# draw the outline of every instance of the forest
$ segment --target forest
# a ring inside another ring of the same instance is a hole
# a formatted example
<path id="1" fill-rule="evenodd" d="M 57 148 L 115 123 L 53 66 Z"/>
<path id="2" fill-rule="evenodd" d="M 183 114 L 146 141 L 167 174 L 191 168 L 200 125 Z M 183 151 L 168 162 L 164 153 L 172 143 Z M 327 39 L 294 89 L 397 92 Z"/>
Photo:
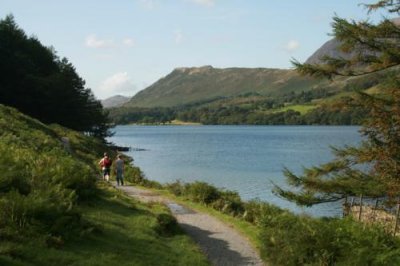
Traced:
<path id="1" fill-rule="evenodd" d="M 329 97 L 334 96 L 334 92 L 328 90 L 318 89 L 320 90 L 302 91 L 298 93 L 292 92 L 284 94 L 278 97 L 266 97 L 255 93 L 242 95 L 234 97 L 220 97 L 206 102 L 198 102 L 176 107 L 155 107 L 151 108 L 137 107 L 121 107 L 109 109 L 110 119 L 116 124 L 127 124 L 131 123 L 146 124 L 165 124 L 174 120 L 178 120 L 186 122 L 195 122 L 208 125 L 360 125 L 365 115 L 365 109 L 355 104 L 354 96 L 343 96 L 332 102 L 321 103 L 317 105 L 313 102 Z"/>
<path id="2" fill-rule="evenodd" d="M 85 88 L 85 82 L 78 74 L 74 66 L 65 58 L 60 58 L 53 47 L 46 47 L 34 36 L 28 37 L 15 21 L 12 15 L 8 15 L 5 19 L 0 20 L 0 70 L 2 74 L 0 78 L 0 104 L 11 106 L 47 124 L 54 123 L 101 138 L 107 137 L 110 133 L 107 113 L 103 109 L 101 103 L 95 97 L 90 88 Z"/>

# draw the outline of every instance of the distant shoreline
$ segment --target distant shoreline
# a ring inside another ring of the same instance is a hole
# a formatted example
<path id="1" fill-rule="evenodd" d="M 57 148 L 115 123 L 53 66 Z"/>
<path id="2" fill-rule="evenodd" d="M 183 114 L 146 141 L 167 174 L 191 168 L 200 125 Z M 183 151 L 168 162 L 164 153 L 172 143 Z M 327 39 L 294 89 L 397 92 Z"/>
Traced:
<path id="1" fill-rule="evenodd" d="M 115 124 L 115 126 L 128 126 L 132 125 L 137 126 L 239 126 L 237 127 L 243 126 L 247 126 L 262 127 L 266 126 L 273 127 L 279 126 L 280 127 L 296 127 L 298 126 L 303 127 L 301 126 L 310 127 L 362 127 L 359 125 L 351 125 L 341 124 L 337 125 L 323 124 L 310 124 L 312 125 L 304 124 L 290 124 L 286 125 L 278 124 L 205 124 L 193 122 L 186 122 L 180 121 L 180 124 L 179 122 L 157 123 L 139 123 L 119 124 Z"/>
<path id="2" fill-rule="evenodd" d="M 186 122 L 179 120 L 172 120 L 172 121 L 164 123 L 131 123 L 128 125 L 139 125 L 156 126 L 168 126 L 172 125 L 177 126 L 200 126 L 204 125 L 202 123 L 192 122 Z"/>

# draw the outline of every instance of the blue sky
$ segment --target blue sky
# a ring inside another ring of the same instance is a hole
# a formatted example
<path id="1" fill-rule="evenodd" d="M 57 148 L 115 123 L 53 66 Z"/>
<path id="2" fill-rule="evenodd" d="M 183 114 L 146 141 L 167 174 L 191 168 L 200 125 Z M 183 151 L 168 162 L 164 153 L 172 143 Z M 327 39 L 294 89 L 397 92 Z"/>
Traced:
<path id="1" fill-rule="evenodd" d="M 36 35 L 45 46 L 53 46 L 60 57 L 66 57 L 73 63 L 81 77 L 86 80 L 86 85 L 92 89 L 97 98 L 101 99 L 118 94 L 133 96 L 138 91 L 150 85 L 176 68 L 209 65 L 220 68 L 231 67 L 250 67 L 291 68 L 290 59 L 293 57 L 301 61 L 305 60 L 330 37 L 332 17 L 335 13 L 341 17 L 355 19 L 366 19 L 366 11 L 358 5 L 361 1 L 345 0 L 288 0 L 284 1 L 272 0 L 99 0 L 37 0 L 0 0 L 0 17 L 4 18 L 8 14 L 13 14 L 17 23 L 29 35 Z M 373 14 L 372 21 L 381 18 L 382 14 Z"/>

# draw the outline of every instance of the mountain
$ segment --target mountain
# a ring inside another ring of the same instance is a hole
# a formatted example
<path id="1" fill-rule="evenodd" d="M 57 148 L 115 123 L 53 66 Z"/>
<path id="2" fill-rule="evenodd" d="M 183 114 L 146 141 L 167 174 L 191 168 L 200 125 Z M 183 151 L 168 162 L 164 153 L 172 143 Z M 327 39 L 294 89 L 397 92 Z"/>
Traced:
<path id="1" fill-rule="evenodd" d="M 340 41 L 335 38 L 333 38 L 325 43 L 310 56 L 305 62 L 305 63 L 312 64 L 317 64 L 322 63 L 321 58 L 324 56 L 329 56 L 335 58 L 340 58 L 349 59 L 355 55 L 354 53 L 345 53 L 341 51 L 340 51 L 339 47 L 341 43 L 340 42 Z M 400 17 L 396 18 L 389 20 L 397 26 L 400 27 Z M 365 51 L 366 54 L 369 51 Z"/>
<path id="2" fill-rule="evenodd" d="M 295 70 L 259 68 L 227 68 L 223 69 L 206 66 L 202 67 L 178 68 L 149 87 L 136 95 L 128 102 L 119 108 L 111 108 L 109 114 L 112 121 L 117 124 L 140 123 L 168 123 L 175 120 L 186 122 L 193 122 L 205 124 L 255 124 L 259 125 L 278 124 L 299 124 L 342 125 L 359 124 L 365 112 L 358 108 L 343 108 L 344 104 L 352 100 L 354 96 L 353 88 L 364 90 L 372 88 L 379 83 L 381 77 L 377 74 L 370 75 L 367 79 L 363 77 L 339 77 L 332 81 L 300 76 Z"/>
<path id="3" fill-rule="evenodd" d="M 149 87 L 136 94 L 124 107 L 168 107 L 179 106 L 212 100 L 217 98 L 237 96 L 250 93 L 267 96 L 277 95 L 294 91 L 310 90 L 316 85 L 321 83 L 321 80 L 314 79 L 307 77 L 300 77 L 294 70 L 280 69 L 258 68 L 215 68 L 210 66 L 197 67 L 177 68 L 167 75 Z"/>
<path id="4" fill-rule="evenodd" d="M 324 56 L 328 56 L 334 58 L 341 58 L 349 60 L 350 59 L 356 55 L 355 53 L 348 53 L 342 52 L 339 48 L 341 44 L 341 42 L 335 38 L 329 40 L 313 53 L 305 62 L 305 63 L 310 64 L 320 64 L 324 62 L 321 60 Z M 367 54 L 371 54 L 372 56 L 372 53 L 366 50 L 364 53 Z"/>
<path id="5" fill-rule="evenodd" d="M 105 108 L 117 107 L 121 106 L 127 102 L 132 98 L 120 95 L 116 95 L 111 97 L 110 97 L 101 101 L 102 106 Z"/>
<path id="6" fill-rule="evenodd" d="M 193 122 L 205 124 L 291 124 L 345 125 L 358 124 L 364 118 L 366 111 L 360 108 L 348 108 L 350 102 L 354 101 L 355 90 L 362 90 L 368 93 L 376 93 L 378 84 L 382 81 L 384 73 L 376 73 L 359 77 L 338 77 L 333 80 L 315 78 L 300 76 L 295 70 L 266 68 L 215 68 L 211 66 L 176 68 L 169 74 L 135 95 L 130 101 L 118 108 L 110 109 L 110 118 L 115 124 L 146 123 Z M 340 42 L 336 39 L 332 39 L 324 44 L 307 59 L 306 63 L 320 63 L 323 56 L 350 58 L 352 54 L 345 54 L 338 49 Z"/>
<path id="7" fill-rule="evenodd" d="M 305 63 L 310 64 L 317 64 L 322 63 L 321 58 L 324 56 L 328 56 L 336 58 L 342 57 L 343 58 L 349 58 L 350 56 L 349 54 L 342 52 L 338 49 L 340 42 L 336 39 L 335 38 L 330 40 L 325 43 L 310 56 L 305 62 Z"/>

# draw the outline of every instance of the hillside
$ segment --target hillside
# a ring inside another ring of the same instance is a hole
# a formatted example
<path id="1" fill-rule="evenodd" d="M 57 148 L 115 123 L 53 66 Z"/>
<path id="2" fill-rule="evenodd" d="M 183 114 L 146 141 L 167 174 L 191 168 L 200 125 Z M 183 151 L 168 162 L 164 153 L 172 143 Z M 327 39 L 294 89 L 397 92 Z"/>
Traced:
<path id="1" fill-rule="evenodd" d="M 117 107 L 121 106 L 130 100 L 130 97 L 128 97 L 120 95 L 116 95 L 111 97 L 110 97 L 101 101 L 102 106 L 105 108 Z"/>
<path id="2" fill-rule="evenodd" d="M 345 53 L 339 49 L 341 43 L 338 39 L 334 38 L 332 38 L 332 39 L 323 44 L 320 48 L 315 51 L 305 62 L 307 64 L 318 64 L 322 63 L 322 60 L 321 60 L 324 56 L 328 56 L 334 58 L 339 58 L 350 59 L 357 54 L 354 52 Z M 390 21 L 396 25 L 398 27 L 400 27 L 400 17 L 390 19 Z M 363 52 L 369 54 L 367 53 L 371 53 L 367 51 L 363 51 Z"/>
<path id="3" fill-rule="evenodd" d="M 167 227 L 159 217 L 170 217 L 168 209 L 160 205 L 146 206 L 130 199 L 96 178 L 99 174 L 97 162 L 102 153 L 108 149 L 103 143 L 95 139 L 57 125 L 48 126 L 19 112 L 15 109 L 0 104 L 0 168 L 2 172 L 0 176 L 0 265 L 155 265 L 162 261 L 167 265 L 189 265 L 194 261 L 194 265 L 209 265 L 194 243 L 175 226 Z M 140 169 L 133 167 L 127 167 L 127 180 L 141 179 Z"/>
<path id="4" fill-rule="evenodd" d="M 221 97 L 229 97 L 241 95 L 248 93 L 253 93 L 267 96 L 288 93 L 294 91 L 310 90 L 316 85 L 322 82 L 319 80 L 302 77 L 298 75 L 295 71 L 282 69 L 252 68 L 230 68 L 222 69 L 209 66 L 204 67 L 178 68 L 146 89 L 138 93 L 124 106 L 128 107 L 167 107 L 178 106 L 200 102 L 209 101 Z"/>
<path id="5" fill-rule="evenodd" d="M 325 56 L 331 56 L 329 57 L 340 58 L 338 57 L 345 58 L 349 58 L 352 56 L 350 55 L 340 51 L 338 48 L 340 44 L 340 42 L 336 39 L 331 39 L 325 43 L 310 56 L 305 62 L 305 63 L 310 64 L 317 64 L 322 63 L 321 58 Z"/>
<path id="6" fill-rule="evenodd" d="M 332 81 L 326 80 L 303 80 L 298 87 L 295 83 L 298 76 L 290 76 L 295 74 L 287 70 L 282 72 L 291 77 L 290 82 L 281 85 L 268 93 L 256 92 L 250 92 L 226 96 L 216 96 L 212 98 L 176 106 L 164 107 L 143 107 L 132 105 L 138 98 L 134 97 L 131 102 L 121 107 L 110 109 L 110 116 L 113 122 L 117 124 L 140 123 L 169 123 L 169 121 L 178 120 L 185 122 L 193 122 L 205 124 L 245 124 L 268 125 L 359 125 L 366 111 L 355 106 L 349 109 L 348 103 L 354 102 L 355 90 L 377 91 L 373 88 L 382 80 L 382 74 L 372 74 L 366 77 L 338 78 Z M 158 94 L 150 91 L 151 97 L 144 97 L 142 102 L 145 106 L 146 99 L 152 99 L 157 96 L 158 101 L 162 101 Z M 192 78 L 185 74 L 172 74 L 183 80 Z M 147 94 L 147 89 L 142 91 L 142 95 Z M 179 84 L 179 80 L 174 80 L 174 83 Z M 164 79 L 172 80 L 171 76 Z M 162 78 L 158 83 L 164 83 Z M 170 91 L 176 91 L 172 86 Z M 194 93 L 187 97 L 194 97 Z M 186 98 L 180 100 L 185 103 Z M 180 90 L 185 90 L 181 85 Z M 170 101 L 173 97 L 167 97 Z"/>
<path id="7" fill-rule="evenodd" d="M 186 122 L 193 122 L 205 124 L 255 124 L 260 125 L 285 124 L 351 125 L 360 124 L 366 112 L 355 106 L 350 108 L 348 104 L 354 101 L 355 91 L 362 90 L 369 92 L 376 91 L 375 87 L 382 79 L 383 74 L 373 74 L 363 77 L 340 77 L 333 80 L 312 78 L 300 76 L 295 70 L 258 68 L 229 68 L 221 69 L 210 66 L 178 68 L 149 87 L 136 94 L 130 101 L 118 108 L 110 108 L 110 117 L 115 124 L 140 123 L 168 123 L 175 120 Z M 351 56 L 338 50 L 339 42 L 335 39 L 331 39 L 314 52 L 305 62 L 310 64 L 320 63 L 323 56 L 340 57 L 347 58 Z"/>

